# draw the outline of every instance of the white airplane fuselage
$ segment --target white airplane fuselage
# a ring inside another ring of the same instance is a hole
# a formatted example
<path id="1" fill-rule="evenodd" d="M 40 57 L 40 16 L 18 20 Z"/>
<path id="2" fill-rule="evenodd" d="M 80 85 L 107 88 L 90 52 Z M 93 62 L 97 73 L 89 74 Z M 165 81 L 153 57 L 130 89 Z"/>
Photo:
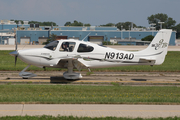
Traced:
<path id="1" fill-rule="evenodd" d="M 143 65 L 144 63 L 139 62 L 139 57 L 141 57 L 139 53 L 137 52 L 133 52 L 121 51 L 114 49 L 106 47 L 99 46 L 99 45 L 88 42 L 79 41 L 70 39 L 71 40 L 60 40 L 58 45 L 55 51 L 54 51 L 44 48 L 33 49 L 21 50 L 18 51 L 19 55 L 18 56 L 22 61 L 31 65 L 37 66 L 40 67 L 40 66 L 45 67 L 58 67 L 57 61 L 58 62 L 59 62 L 59 60 L 66 58 L 64 59 L 76 59 L 76 56 L 80 56 L 82 57 L 77 59 L 83 63 L 86 64 L 87 67 L 92 68 L 106 67 L 128 65 Z M 73 42 L 76 42 L 76 45 L 77 47 L 75 47 L 73 52 L 62 52 L 58 49 L 63 41 Z M 88 45 L 92 45 L 94 48 L 93 52 L 89 52 L 79 53 L 78 54 L 77 49 L 79 43 L 83 43 Z M 86 60 L 83 59 L 86 58 Z"/>

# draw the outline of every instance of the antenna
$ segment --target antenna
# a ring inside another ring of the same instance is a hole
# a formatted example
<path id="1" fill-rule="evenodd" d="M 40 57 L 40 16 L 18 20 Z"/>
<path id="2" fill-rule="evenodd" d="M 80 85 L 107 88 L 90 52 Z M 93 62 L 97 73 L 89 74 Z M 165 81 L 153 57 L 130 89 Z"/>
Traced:
<path id="1" fill-rule="evenodd" d="M 87 39 L 87 37 L 91 32 L 86 36 L 85 35 L 84 39 L 82 39 L 83 42 L 86 37 Z"/>

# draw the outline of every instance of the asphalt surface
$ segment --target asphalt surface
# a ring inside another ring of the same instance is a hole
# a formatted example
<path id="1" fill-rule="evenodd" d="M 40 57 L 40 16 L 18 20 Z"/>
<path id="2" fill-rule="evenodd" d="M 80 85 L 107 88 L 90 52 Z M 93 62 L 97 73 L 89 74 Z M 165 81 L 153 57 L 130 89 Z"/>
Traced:
<path id="1" fill-rule="evenodd" d="M 112 85 L 112 83 L 115 83 L 121 85 L 173 85 L 180 86 L 180 73 L 176 72 L 129 72 L 95 72 L 89 75 L 88 76 L 86 72 L 81 72 L 83 78 L 82 78 L 78 80 L 67 80 L 63 78 L 63 72 L 55 71 L 38 71 L 35 73 L 37 76 L 32 78 L 26 79 L 22 79 L 19 75 L 19 71 L 0 71 L 0 84 L 13 83 L 20 83 L 43 84 L 82 84 L 105 85 Z"/>
<path id="2" fill-rule="evenodd" d="M 5 115 L 12 116 L 18 116 L 16 115 L 23 116 L 28 115 L 32 116 L 39 115 L 46 115 L 59 116 L 57 115 L 65 116 L 69 116 L 88 117 L 106 117 L 110 116 L 117 117 L 126 117 L 135 118 L 139 117 L 144 118 L 166 117 L 170 117 L 179 116 L 180 118 L 180 105 L 123 105 L 115 104 L 117 105 L 99 104 L 51 104 L 2 104 L 0 106 L 0 116 L 7 116 Z"/>

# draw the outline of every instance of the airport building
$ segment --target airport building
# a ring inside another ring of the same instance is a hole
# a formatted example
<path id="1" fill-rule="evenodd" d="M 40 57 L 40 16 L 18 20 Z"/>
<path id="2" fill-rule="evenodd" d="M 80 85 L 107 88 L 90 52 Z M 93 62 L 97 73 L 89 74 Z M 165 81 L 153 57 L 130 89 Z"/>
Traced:
<path id="1" fill-rule="evenodd" d="M 149 42 L 147 42 L 141 41 L 141 39 L 149 35 L 153 35 L 154 36 L 156 35 L 158 31 L 154 30 L 131 28 L 131 30 L 124 30 L 120 31 L 117 27 L 99 27 L 95 26 L 85 27 L 81 27 L 51 26 L 39 26 L 39 24 L 28 24 L 28 21 L 24 21 L 24 24 L 18 23 L 20 24 L 17 24 L 13 21 L 8 21 L 0 20 L 0 44 L 14 44 L 16 38 L 19 45 L 20 44 L 32 44 L 34 45 L 39 44 L 43 44 L 51 34 L 55 34 L 57 36 L 56 38 L 57 40 L 62 39 L 74 39 L 87 41 L 92 42 L 99 44 L 102 44 L 103 41 L 108 42 L 108 41 L 114 44 L 129 45 L 142 45 L 149 44 Z M 176 32 L 174 31 L 173 31 L 171 36 L 169 45 L 175 45 L 176 36 Z"/>

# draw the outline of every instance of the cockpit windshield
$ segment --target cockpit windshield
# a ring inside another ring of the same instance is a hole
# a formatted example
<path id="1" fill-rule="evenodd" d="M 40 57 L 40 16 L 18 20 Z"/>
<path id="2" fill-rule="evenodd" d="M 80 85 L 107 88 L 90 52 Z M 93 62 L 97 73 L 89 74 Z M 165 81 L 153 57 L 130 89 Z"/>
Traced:
<path id="1" fill-rule="evenodd" d="M 50 43 L 43 47 L 49 49 L 54 51 L 56 48 L 59 42 L 60 41 L 54 41 Z"/>

